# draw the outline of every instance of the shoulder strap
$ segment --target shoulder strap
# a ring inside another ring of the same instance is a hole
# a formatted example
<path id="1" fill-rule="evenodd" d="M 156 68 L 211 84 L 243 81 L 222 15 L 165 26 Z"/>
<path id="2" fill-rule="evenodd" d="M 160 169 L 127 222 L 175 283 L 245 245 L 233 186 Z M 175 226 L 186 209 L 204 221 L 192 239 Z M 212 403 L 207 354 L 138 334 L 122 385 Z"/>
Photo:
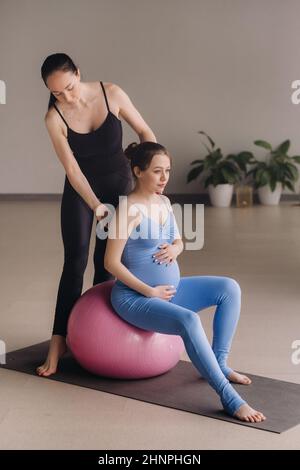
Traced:
<path id="1" fill-rule="evenodd" d="M 108 111 L 110 111 L 107 98 L 104 86 L 101 80 L 100 83 L 102 88 L 106 103 Z"/>
<path id="2" fill-rule="evenodd" d="M 69 127 L 66 121 L 59 110 L 58 109 L 55 103 L 54 102 L 54 106 L 57 111 L 65 123 L 67 127 Z"/>

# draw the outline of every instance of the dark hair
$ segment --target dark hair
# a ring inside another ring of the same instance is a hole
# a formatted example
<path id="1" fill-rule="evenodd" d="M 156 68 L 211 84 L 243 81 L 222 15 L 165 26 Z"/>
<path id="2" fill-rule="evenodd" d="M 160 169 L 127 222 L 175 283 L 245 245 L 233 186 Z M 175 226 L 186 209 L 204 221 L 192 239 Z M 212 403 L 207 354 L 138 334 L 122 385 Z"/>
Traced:
<path id="1" fill-rule="evenodd" d="M 78 68 L 73 61 L 67 54 L 63 53 L 55 53 L 48 56 L 44 61 L 41 68 L 41 75 L 44 82 L 47 87 L 47 78 L 54 72 L 60 70 L 65 72 L 70 71 L 76 74 L 78 72 Z M 48 111 L 55 102 L 56 98 L 50 91 L 50 97 L 48 105 Z"/>
<path id="2" fill-rule="evenodd" d="M 168 156 L 172 163 L 172 158 L 170 154 L 166 148 L 162 145 L 158 143 L 147 141 L 138 144 L 135 142 L 131 143 L 123 152 L 130 161 L 132 173 L 135 178 L 135 175 L 133 169 L 136 165 L 141 171 L 144 171 L 150 166 L 152 159 L 155 154 L 163 154 Z"/>

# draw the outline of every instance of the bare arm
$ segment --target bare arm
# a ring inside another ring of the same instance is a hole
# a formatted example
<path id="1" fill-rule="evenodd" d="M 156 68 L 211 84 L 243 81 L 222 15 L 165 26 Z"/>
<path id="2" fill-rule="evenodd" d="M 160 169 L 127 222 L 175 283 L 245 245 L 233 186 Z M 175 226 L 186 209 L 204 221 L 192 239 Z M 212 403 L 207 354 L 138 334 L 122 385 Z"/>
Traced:
<path id="1" fill-rule="evenodd" d="M 118 105 L 119 111 L 120 116 L 127 122 L 138 135 L 140 139 L 140 142 L 149 141 L 153 142 L 157 142 L 156 138 L 153 132 L 150 127 L 145 121 L 139 112 L 134 105 L 129 97 L 122 88 L 115 84 L 110 84 L 110 91 L 112 100 Z"/>
<path id="2" fill-rule="evenodd" d="M 52 109 L 45 117 L 45 124 L 46 126 L 56 153 L 60 161 L 64 167 L 69 181 L 72 186 L 85 201 L 92 210 L 93 210 L 101 203 L 94 193 L 86 178 L 82 172 L 74 156 L 62 129 L 58 123 Z"/>
<path id="3" fill-rule="evenodd" d="M 123 209 L 122 203 L 120 203 L 116 210 L 112 219 L 109 225 L 108 237 L 107 242 L 104 260 L 104 268 L 118 279 L 132 289 L 147 297 L 151 297 L 153 292 L 153 288 L 139 279 L 131 273 L 121 261 L 122 254 L 126 243 L 132 229 L 136 227 L 140 221 L 140 216 L 133 215 L 129 215 L 129 208 L 127 211 Z"/>
<path id="4" fill-rule="evenodd" d="M 182 241 L 181 239 L 177 239 L 173 241 L 172 244 L 174 246 L 177 248 L 178 252 L 177 256 L 179 256 L 183 250 L 184 246 Z"/>
<path id="5" fill-rule="evenodd" d="M 184 245 L 180 236 L 179 231 L 176 225 L 176 238 L 173 240 L 172 245 L 176 247 L 177 251 L 177 256 L 179 256 L 183 250 L 184 249 Z M 174 214 L 170 199 L 165 195 L 163 195 L 163 197 L 169 208 L 172 213 Z M 176 220 L 174 215 L 175 223 L 176 224 Z"/>

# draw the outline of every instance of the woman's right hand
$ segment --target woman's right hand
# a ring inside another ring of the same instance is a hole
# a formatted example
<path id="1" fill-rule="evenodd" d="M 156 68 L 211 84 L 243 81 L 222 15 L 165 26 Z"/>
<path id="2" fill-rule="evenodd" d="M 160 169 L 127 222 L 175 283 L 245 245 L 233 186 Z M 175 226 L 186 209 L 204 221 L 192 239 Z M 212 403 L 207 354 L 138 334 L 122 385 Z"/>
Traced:
<path id="1" fill-rule="evenodd" d="M 159 285 L 157 286 L 152 288 L 151 295 L 149 296 L 153 297 L 157 297 L 168 301 L 174 296 L 176 292 L 176 287 L 175 289 L 173 285 Z"/>

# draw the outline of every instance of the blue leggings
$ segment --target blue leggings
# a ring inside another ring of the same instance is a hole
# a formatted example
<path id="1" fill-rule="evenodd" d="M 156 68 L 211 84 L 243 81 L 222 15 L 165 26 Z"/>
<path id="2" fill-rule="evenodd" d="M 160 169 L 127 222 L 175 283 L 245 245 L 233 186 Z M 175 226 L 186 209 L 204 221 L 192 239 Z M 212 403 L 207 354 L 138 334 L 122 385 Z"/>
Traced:
<path id="1" fill-rule="evenodd" d="M 214 389 L 218 394 L 225 411 L 232 415 L 241 405 L 246 403 L 231 385 L 227 377 L 232 370 L 227 365 L 227 359 L 240 314 L 241 298 L 241 292 L 239 284 L 233 278 L 216 276 L 190 276 L 180 278 L 176 293 L 171 300 L 164 300 L 157 297 L 146 297 L 126 286 L 122 287 L 114 285 L 111 295 L 111 302 L 118 315 L 126 321 L 144 330 L 159 332 L 165 334 L 179 335 L 183 340 L 187 353 L 195 367 Z M 217 306 L 214 316 L 213 325 L 213 341 L 211 347 L 204 330 L 199 316 L 196 312 L 200 310 L 215 305 Z"/>

